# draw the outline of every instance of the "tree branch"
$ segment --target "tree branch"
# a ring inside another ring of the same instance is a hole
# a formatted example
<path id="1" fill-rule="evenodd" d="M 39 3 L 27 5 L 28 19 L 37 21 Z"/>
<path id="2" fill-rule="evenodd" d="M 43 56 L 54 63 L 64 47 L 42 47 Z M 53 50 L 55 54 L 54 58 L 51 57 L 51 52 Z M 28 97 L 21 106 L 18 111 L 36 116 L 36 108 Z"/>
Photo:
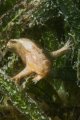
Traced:
<path id="1" fill-rule="evenodd" d="M 14 106 L 20 111 L 26 115 L 27 118 L 28 116 L 30 120 L 48 120 L 48 119 L 41 110 L 38 106 L 37 103 L 26 94 L 26 98 L 23 92 L 18 88 L 20 87 L 17 87 L 11 80 L 10 82 L 9 76 L 5 75 L 4 70 L 3 72 L 0 68 L 0 90 L 9 96 Z"/>

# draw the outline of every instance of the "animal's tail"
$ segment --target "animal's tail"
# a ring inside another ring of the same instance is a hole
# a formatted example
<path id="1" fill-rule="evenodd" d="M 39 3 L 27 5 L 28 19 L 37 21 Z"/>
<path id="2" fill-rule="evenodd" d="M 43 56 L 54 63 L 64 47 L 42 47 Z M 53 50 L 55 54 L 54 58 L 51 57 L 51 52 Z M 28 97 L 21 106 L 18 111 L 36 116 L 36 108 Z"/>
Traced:
<path id="1" fill-rule="evenodd" d="M 51 56 L 54 58 L 55 58 L 59 57 L 63 55 L 70 50 L 72 45 L 70 40 L 68 40 L 63 47 L 55 51 L 50 52 Z"/>

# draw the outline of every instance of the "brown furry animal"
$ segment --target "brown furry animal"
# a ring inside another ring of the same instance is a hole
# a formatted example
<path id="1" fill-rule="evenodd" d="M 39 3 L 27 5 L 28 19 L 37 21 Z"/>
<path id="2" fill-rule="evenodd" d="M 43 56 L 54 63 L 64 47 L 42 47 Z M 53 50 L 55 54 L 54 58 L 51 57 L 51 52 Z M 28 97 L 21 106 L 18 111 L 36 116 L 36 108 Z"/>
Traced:
<path id="1" fill-rule="evenodd" d="M 44 54 L 43 49 L 40 49 L 38 45 L 29 39 L 25 38 L 20 38 L 22 39 L 12 39 L 7 43 L 7 47 L 10 49 L 14 49 L 12 50 L 17 53 L 21 58 L 24 64 L 25 64 L 25 68 L 18 74 L 11 79 L 15 80 L 15 82 L 19 83 L 19 82 L 21 79 L 22 78 L 27 76 L 33 73 L 35 73 L 36 74 L 34 78 L 32 79 L 35 83 L 44 78 L 49 74 L 51 67 L 51 62 L 49 58 Z M 51 55 L 49 56 L 52 56 L 54 58 L 56 58 L 66 53 L 70 48 L 70 46 L 71 46 L 69 41 L 67 41 L 67 43 L 60 49 L 56 51 L 48 53 Z"/>

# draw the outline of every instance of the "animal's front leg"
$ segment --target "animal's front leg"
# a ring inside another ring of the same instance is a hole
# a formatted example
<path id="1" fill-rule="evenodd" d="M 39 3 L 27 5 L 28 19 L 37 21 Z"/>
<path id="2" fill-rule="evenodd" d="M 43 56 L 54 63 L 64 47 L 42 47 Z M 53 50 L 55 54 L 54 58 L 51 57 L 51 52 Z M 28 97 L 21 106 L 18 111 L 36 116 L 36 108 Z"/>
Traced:
<path id="1" fill-rule="evenodd" d="M 27 68 L 25 68 L 18 74 L 12 78 L 13 81 L 14 79 L 16 83 L 19 83 L 22 77 L 23 78 L 27 76 L 27 75 L 31 74 L 31 70 L 26 67 Z"/>

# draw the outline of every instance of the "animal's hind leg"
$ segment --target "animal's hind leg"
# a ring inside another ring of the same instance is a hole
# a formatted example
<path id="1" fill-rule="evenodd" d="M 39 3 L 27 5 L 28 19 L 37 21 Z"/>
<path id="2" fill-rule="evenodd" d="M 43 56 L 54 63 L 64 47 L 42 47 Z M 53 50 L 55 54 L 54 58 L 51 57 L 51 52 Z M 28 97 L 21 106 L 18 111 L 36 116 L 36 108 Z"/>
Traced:
<path id="1" fill-rule="evenodd" d="M 38 75 L 35 76 L 32 80 L 35 84 L 44 77 L 42 76 L 38 74 Z"/>

